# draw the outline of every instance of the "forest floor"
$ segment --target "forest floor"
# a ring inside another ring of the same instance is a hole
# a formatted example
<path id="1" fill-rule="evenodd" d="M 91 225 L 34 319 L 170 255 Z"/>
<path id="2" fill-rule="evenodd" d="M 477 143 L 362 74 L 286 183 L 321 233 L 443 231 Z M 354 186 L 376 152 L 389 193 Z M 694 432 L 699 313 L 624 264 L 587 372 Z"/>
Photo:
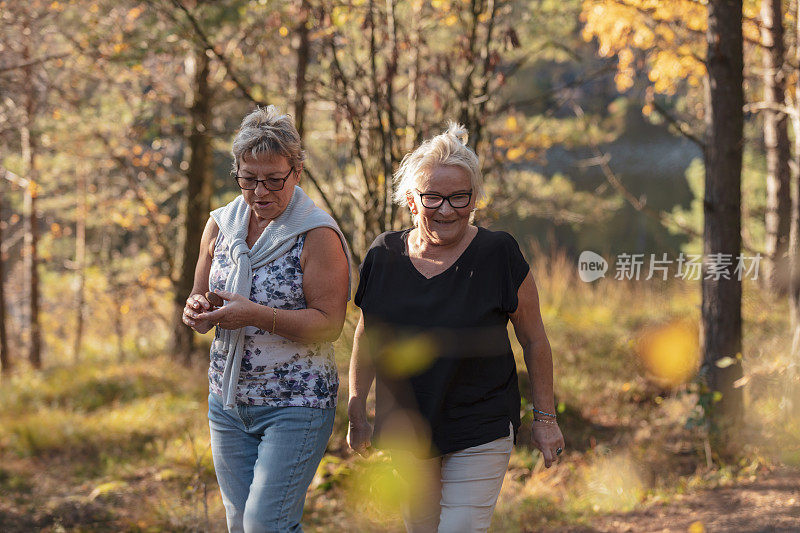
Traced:
<path id="1" fill-rule="evenodd" d="M 703 531 L 716 532 L 800 532 L 800 469 L 780 468 L 760 476 L 754 480 L 678 496 L 670 503 L 657 503 L 629 513 L 611 514 L 595 518 L 590 528 L 569 528 L 559 531 L 635 532 L 640 533 L 669 531 L 699 533 Z"/>
<path id="2" fill-rule="evenodd" d="M 166 481 L 156 470 L 144 471 L 115 485 L 103 488 L 93 487 L 91 483 L 76 486 L 60 482 L 70 477 L 75 467 L 53 457 L 47 460 L 24 460 L 4 463 L 2 485 L 4 496 L 0 500 L 0 530 L 8 533 L 41 531 L 225 531 L 219 508 L 212 509 L 208 519 L 203 517 L 204 510 L 198 505 L 179 522 L 167 520 L 159 524 L 135 520 L 141 506 L 151 504 L 153 494 L 169 490 L 179 493 L 183 490 L 180 483 Z M 669 501 L 644 505 L 631 512 L 584 516 L 578 525 L 571 524 L 543 525 L 530 528 L 524 525 L 492 527 L 492 531 L 531 531 L 580 533 L 597 532 L 795 532 L 800 531 L 800 469 L 779 467 L 761 472 L 751 480 L 691 492 L 676 496 Z M 346 520 L 336 526 L 307 524 L 308 531 L 340 531 L 369 530 Z M 379 528 L 385 531 L 399 531 L 399 522 Z M 26 473 L 37 472 L 32 477 Z M 216 486 L 207 489 L 216 491 Z"/>
<path id="3" fill-rule="evenodd" d="M 555 362 L 559 424 L 566 438 L 565 451 L 557 467 L 546 469 L 539 453 L 530 443 L 530 420 L 525 416 L 493 518 L 492 532 L 651 532 L 800 531 L 800 419 L 788 406 L 800 406 L 800 381 L 791 371 L 786 304 L 766 298 L 756 287 L 745 287 L 743 310 L 745 325 L 743 370 L 747 407 L 742 431 L 737 434 L 738 461 L 728 463 L 708 453 L 696 380 L 667 386 L 653 374 L 672 375 L 676 355 L 694 353 L 697 334 L 682 327 L 687 317 L 697 322 L 700 293 L 689 286 L 621 287 L 612 283 L 590 287 L 558 273 L 573 271 L 571 264 L 555 262 L 548 268 L 537 266 L 542 308 Z M 197 364 L 187 369 L 156 349 L 138 351 L 136 339 L 128 339 L 126 358 L 114 358 L 115 340 L 96 336 L 79 364 L 53 357 L 42 371 L 20 368 L 0 382 L 0 532 L 124 531 L 137 532 L 224 532 L 225 518 L 211 458 L 207 417 L 207 345 L 198 349 Z M 400 532 L 394 470 L 379 453 L 369 461 L 351 455 L 345 442 L 348 363 L 357 314 L 352 311 L 335 350 L 341 381 L 335 426 L 326 454 L 309 489 L 303 520 L 306 532 Z M 637 348 L 639 338 L 650 332 L 668 332 L 672 345 L 667 365 L 655 366 Z M 519 362 L 520 390 L 524 397 L 528 388 L 524 366 Z M 60 348 L 58 336 L 48 338 L 51 353 L 70 353 Z M 513 344 L 516 355 L 522 360 L 519 345 Z"/>

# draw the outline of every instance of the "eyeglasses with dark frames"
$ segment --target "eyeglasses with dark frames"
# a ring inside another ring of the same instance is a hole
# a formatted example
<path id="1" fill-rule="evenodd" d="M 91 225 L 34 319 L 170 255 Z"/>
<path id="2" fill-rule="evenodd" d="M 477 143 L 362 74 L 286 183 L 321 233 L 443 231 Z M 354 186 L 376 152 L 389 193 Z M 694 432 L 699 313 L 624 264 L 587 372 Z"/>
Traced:
<path id="1" fill-rule="evenodd" d="M 294 171 L 294 167 L 291 167 L 288 173 L 282 178 L 277 178 L 257 179 L 254 177 L 245 177 L 236 175 L 234 176 L 239 186 L 242 190 L 256 190 L 258 183 L 262 183 L 267 190 L 272 191 L 279 191 L 283 189 L 286 181 Z"/>
<path id="2" fill-rule="evenodd" d="M 446 199 L 451 207 L 452 207 L 457 209 L 467 207 L 470 203 L 473 191 L 456 193 L 446 196 L 435 193 L 423 193 L 418 190 L 416 192 L 419 194 L 423 207 L 430 209 L 438 209 Z"/>

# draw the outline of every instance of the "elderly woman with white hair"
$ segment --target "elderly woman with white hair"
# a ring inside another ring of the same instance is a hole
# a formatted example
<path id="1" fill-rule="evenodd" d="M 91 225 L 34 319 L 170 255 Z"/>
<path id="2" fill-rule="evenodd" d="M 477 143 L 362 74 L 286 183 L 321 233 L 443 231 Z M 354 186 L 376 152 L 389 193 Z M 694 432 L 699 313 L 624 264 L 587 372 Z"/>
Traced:
<path id="1" fill-rule="evenodd" d="M 415 223 L 412 229 L 386 232 L 375 239 L 360 268 L 361 277 L 354 301 L 361 309 L 350 366 L 349 421 L 348 443 L 352 449 L 365 455 L 371 445 L 373 430 L 366 417 L 366 398 L 376 377 L 375 445 L 390 449 L 410 487 L 403 515 L 407 531 L 470 532 L 487 531 L 520 424 L 520 399 L 516 366 L 506 329 L 511 320 L 529 373 L 533 414 L 532 441 L 540 450 L 549 468 L 565 446 L 554 407 L 552 355 L 539 310 L 538 292 L 532 275 L 515 239 L 507 233 L 472 225 L 472 213 L 484 193 L 477 155 L 467 146 L 464 127 L 452 123 L 446 132 L 427 140 L 404 158 L 396 174 L 396 202 L 409 208 Z"/>
<path id="2" fill-rule="evenodd" d="M 317 207 L 298 185 L 305 157 L 299 135 L 288 115 L 281 115 L 273 105 L 246 115 L 233 143 L 233 170 L 241 195 L 225 206 L 212 212 L 203 234 L 193 288 L 183 312 L 183 322 L 202 334 L 217 326 L 211 349 L 209 375 L 209 418 L 213 460 L 230 531 L 299 531 L 306 492 L 325 450 L 332 431 L 338 386 L 332 343 L 341 333 L 349 294 L 349 254 L 344 237 L 331 216 Z"/>

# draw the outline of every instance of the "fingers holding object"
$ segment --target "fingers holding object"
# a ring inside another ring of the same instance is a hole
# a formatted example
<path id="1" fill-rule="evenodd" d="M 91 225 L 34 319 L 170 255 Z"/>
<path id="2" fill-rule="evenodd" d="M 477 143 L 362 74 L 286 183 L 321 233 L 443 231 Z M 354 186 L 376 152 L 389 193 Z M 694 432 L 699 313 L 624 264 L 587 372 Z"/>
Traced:
<path id="1" fill-rule="evenodd" d="M 195 319 L 194 321 L 195 314 L 191 311 L 187 309 L 185 309 L 182 315 L 182 319 L 183 323 L 191 327 L 195 326 Z"/>
<path id="2" fill-rule="evenodd" d="M 546 468 L 550 468 L 554 461 L 554 457 L 553 453 L 549 447 L 544 447 L 541 451 L 544 459 Z"/>
<path id="3" fill-rule="evenodd" d="M 213 292 L 205 292 L 205 298 L 209 303 L 212 308 L 217 308 L 223 306 L 224 302 L 223 298 L 218 295 L 217 293 Z"/>
<path id="4" fill-rule="evenodd" d="M 187 298 L 186 304 L 186 308 L 191 308 L 192 310 L 201 312 L 212 308 L 205 296 L 198 294 L 194 294 Z"/>

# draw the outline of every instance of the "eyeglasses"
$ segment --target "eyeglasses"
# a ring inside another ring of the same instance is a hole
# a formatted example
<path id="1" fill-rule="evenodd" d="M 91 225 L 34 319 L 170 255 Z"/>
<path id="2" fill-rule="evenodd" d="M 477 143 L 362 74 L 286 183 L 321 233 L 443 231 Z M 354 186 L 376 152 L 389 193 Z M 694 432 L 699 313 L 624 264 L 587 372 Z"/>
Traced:
<path id="1" fill-rule="evenodd" d="M 417 190 L 423 206 L 428 209 L 438 209 L 446 199 L 452 208 L 462 208 L 466 207 L 470 204 L 472 193 L 473 191 L 457 193 L 446 196 L 434 193 L 423 193 Z"/>
<path id="2" fill-rule="evenodd" d="M 268 191 L 279 191 L 283 189 L 286 181 L 294 171 L 294 167 L 291 167 L 288 173 L 282 178 L 269 178 L 260 180 L 253 177 L 234 176 L 239 186 L 242 190 L 255 190 L 260 182 L 261 182 Z"/>

